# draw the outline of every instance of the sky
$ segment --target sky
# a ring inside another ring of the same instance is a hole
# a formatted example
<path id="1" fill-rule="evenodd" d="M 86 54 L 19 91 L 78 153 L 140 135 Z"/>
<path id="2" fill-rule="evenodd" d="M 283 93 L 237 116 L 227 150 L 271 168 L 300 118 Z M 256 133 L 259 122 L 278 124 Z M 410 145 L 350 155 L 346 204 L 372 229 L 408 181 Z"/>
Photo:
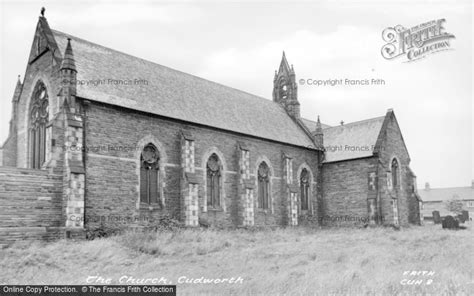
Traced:
<path id="1" fill-rule="evenodd" d="M 428 181 L 432 188 L 470 186 L 474 175 L 473 103 L 472 50 L 472 1 L 287 1 L 133 1 L 3 1 L 0 5 L 0 144 L 7 138 L 11 109 L 11 100 L 18 75 L 24 76 L 29 53 L 41 6 L 46 8 L 45 15 L 51 28 L 148 60 L 269 99 L 272 95 L 274 71 L 278 68 L 283 50 L 290 64 L 294 65 L 297 81 L 340 79 L 361 80 L 384 79 L 385 85 L 322 86 L 299 84 L 298 91 L 302 117 L 315 120 L 319 114 L 322 122 L 331 125 L 338 125 L 341 120 L 346 123 L 385 115 L 388 108 L 393 108 L 411 158 L 410 166 L 417 176 L 419 190 Z M 445 19 L 444 30 L 456 36 L 450 42 L 450 50 L 428 55 L 423 59 L 407 63 L 402 58 L 387 60 L 382 57 L 381 48 L 385 43 L 381 34 L 385 28 L 400 25 L 409 28 L 436 19 Z"/>

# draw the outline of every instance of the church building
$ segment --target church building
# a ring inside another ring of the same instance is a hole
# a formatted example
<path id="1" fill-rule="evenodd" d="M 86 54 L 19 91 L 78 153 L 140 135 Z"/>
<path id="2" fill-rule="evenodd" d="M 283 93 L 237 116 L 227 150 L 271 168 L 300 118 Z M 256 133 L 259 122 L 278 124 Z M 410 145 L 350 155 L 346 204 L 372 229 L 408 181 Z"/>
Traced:
<path id="1" fill-rule="evenodd" d="M 83 237 L 88 229 L 111 226 L 120 228 L 152 226 L 165 217 L 176 219 L 189 227 L 246 227 L 315 225 L 393 225 L 397 227 L 420 223 L 419 198 L 417 194 L 415 176 L 409 166 L 410 157 L 393 110 L 389 109 L 379 117 L 335 126 L 330 126 L 301 117 L 295 71 L 284 54 L 273 78 L 272 101 L 120 52 L 50 28 L 45 17 L 40 15 L 23 79 L 19 78 L 13 97 L 9 136 L 0 150 L 0 244 L 20 239 L 53 239 L 61 237 Z"/>

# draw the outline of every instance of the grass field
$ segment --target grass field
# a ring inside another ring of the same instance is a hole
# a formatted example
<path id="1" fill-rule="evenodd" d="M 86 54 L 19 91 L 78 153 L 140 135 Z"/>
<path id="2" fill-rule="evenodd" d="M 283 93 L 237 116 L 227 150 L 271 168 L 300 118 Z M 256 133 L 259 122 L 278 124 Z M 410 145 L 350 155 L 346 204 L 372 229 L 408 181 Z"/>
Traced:
<path id="1" fill-rule="evenodd" d="M 442 295 L 474 295 L 473 272 L 473 250 L 474 242 L 472 229 L 454 231 L 442 230 L 440 225 L 428 225 L 421 227 L 411 227 L 399 231 L 388 228 L 348 229 L 315 229 L 301 228 L 253 231 L 239 230 L 228 231 L 216 230 L 182 230 L 175 232 L 141 233 L 129 233 L 105 239 L 78 242 L 62 241 L 46 244 L 37 243 L 27 246 L 19 244 L 0 251 L 0 281 L 4 284 L 86 284 L 88 280 L 95 284 L 119 284 L 120 280 L 166 279 L 168 283 L 177 284 L 178 295 L 231 295 L 332 294 L 355 295 L 364 294 L 387 295 L 401 294 L 406 295 L 423 294 Z M 186 279 L 198 279 L 202 277 L 212 279 L 234 278 L 235 283 L 177 283 Z M 423 275 L 421 271 L 431 272 Z M 412 271 L 421 272 L 415 275 Z"/>

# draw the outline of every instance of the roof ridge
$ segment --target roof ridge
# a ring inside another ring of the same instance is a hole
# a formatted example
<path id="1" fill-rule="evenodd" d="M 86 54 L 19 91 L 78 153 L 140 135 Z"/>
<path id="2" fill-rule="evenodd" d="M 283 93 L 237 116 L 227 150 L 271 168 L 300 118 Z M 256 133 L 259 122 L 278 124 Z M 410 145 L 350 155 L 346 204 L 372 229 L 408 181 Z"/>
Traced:
<path id="1" fill-rule="evenodd" d="M 310 119 L 302 117 L 300 118 L 303 120 L 305 120 L 315 124 L 317 124 L 317 121 Z M 321 124 L 328 127 L 333 127 L 325 123 L 321 122 Z"/>
<path id="2" fill-rule="evenodd" d="M 109 50 L 114 52 L 120 54 L 133 58 L 162 67 L 173 71 L 205 81 L 205 82 L 214 84 L 228 89 L 232 89 L 241 93 L 246 94 L 252 97 L 267 101 L 278 106 L 281 106 L 272 100 L 259 96 L 243 90 L 239 89 L 217 82 L 201 77 L 179 70 L 148 60 L 139 57 L 108 47 L 98 44 L 70 34 L 58 30 L 52 29 L 50 30 L 54 33 L 58 33 L 67 36 L 73 37 L 73 38 L 89 44 L 95 46 Z"/>
<path id="3" fill-rule="evenodd" d="M 306 120 L 312 122 L 312 123 L 316 123 L 316 121 L 312 120 L 307 118 L 301 117 L 302 120 Z"/>
<path id="4" fill-rule="evenodd" d="M 460 186 L 456 187 L 445 187 L 435 188 L 431 188 L 428 190 L 427 190 L 424 188 L 418 189 L 418 191 L 430 192 L 431 191 L 436 190 L 440 190 L 457 189 L 474 189 L 470 186 Z"/>
<path id="5" fill-rule="evenodd" d="M 356 121 L 348 123 L 345 123 L 342 125 L 331 126 L 325 129 L 326 130 L 333 128 L 337 128 L 344 127 L 350 125 L 360 124 L 361 123 L 370 121 L 374 121 L 378 119 L 382 119 L 386 117 L 386 115 L 382 115 L 384 116 L 380 116 L 372 118 Z"/>

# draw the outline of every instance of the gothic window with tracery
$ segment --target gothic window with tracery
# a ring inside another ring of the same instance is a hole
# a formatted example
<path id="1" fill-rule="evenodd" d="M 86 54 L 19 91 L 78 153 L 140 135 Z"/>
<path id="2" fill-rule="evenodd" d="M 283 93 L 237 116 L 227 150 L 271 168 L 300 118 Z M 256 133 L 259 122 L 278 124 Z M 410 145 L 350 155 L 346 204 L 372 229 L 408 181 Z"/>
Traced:
<path id="1" fill-rule="evenodd" d="M 220 198 L 220 194 L 221 190 L 220 189 L 221 167 L 220 162 L 218 157 L 214 152 L 209 158 L 207 162 L 207 203 L 208 207 L 217 208 L 221 206 Z"/>
<path id="2" fill-rule="evenodd" d="M 150 204 L 155 203 L 159 203 L 160 199 L 159 197 L 160 193 L 159 183 L 159 159 L 160 161 L 158 150 L 154 145 L 150 143 L 143 148 L 140 161 L 141 165 L 140 170 L 140 202 Z"/>
<path id="3" fill-rule="evenodd" d="M 300 181 L 301 201 L 301 209 L 304 210 L 308 210 L 309 208 L 309 187 L 310 189 L 309 182 L 309 174 L 307 170 L 308 169 L 303 169 L 300 176 Z"/>
<path id="4" fill-rule="evenodd" d="M 258 207 L 262 209 L 268 209 L 269 207 L 269 180 L 270 178 L 269 173 L 269 169 L 268 165 L 264 162 L 263 162 L 259 165 L 258 172 Z"/>
<path id="5" fill-rule="evenodd" d="M 46 150 L 46 127 L 49 117 L 49 107 L 47 91 L 45 85 L 40 81 L 36 86 L 33 94 L 29 110 L 30 118 L 29 134 L 30 142 L 30 152 L 31 168 L 40 169 L 45 160 Z"/>

